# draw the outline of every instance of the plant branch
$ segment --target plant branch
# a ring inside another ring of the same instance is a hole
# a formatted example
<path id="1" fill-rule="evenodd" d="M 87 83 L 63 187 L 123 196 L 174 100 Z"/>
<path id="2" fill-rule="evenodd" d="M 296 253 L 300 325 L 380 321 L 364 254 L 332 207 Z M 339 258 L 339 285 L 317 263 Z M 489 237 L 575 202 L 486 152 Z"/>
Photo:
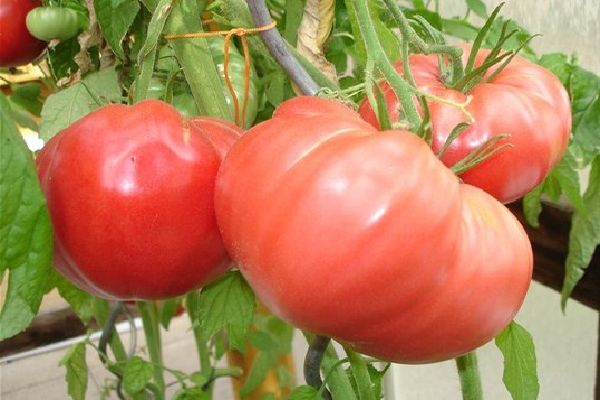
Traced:
<path id="1" fill-rule="evenodd" d="M 462 56 L 463 51 L 460 47 L 436 44 L 430 45 L 426 43 L 423 39 L 419 37 L 415 31 L 410 25 L 408 20 L 400 8 L 395 0 L 384 0 L 386 5 L 399 28 L 401 34 L 404 40 L 412 44 L 423 54 L 442 54 L 446 55 L 450 58 L 453 69 L 453 79 L 460 79 L 463 73 Z"/>
<path id="2" fill-rule="evenodd" d="M 377 36 L 368 7 L 367 1 L 359 0 L 353 0 L 360 31 L 365 42 L 368 57 L 373 59 L 375 66 L 384 76 L 396 94 L 412 130 L 417 130 L 421 123 L 420 118 L 412 98 L 415 89 L 398 74 L 388 58 Z M 403 60 L 403 62 L 408 62 L 408 60 Z"/>
<path id="3" fill-rule="evenodd" d="M 261 37 L 273 56 L 302 92 L 307 95 L 316 95 L 320 88 L 302 66 L 299 62 L 290 52 L 279 32 L 276 28 L 260 32 Z M 263 0 L 248 0 L 248 4 L 255 26 L 259 27 L 271 24 L 272 20 L 268 9 Z"/>
<path id="4" fill-rule="evenodd" d="M 196 316 L 198 315 L 199 299 L 200 295 L 198 291 L 192 291 L 187 294 L 185 299 L 187 312 L 192 325 L 192 329 L 197 350 L 200 366 L 202 373 L 208 374 L 209 370 L 214 373 L 210 358 L 209 350 L 205 339 L 203 336 L 201 326 L 197 323 Z M 210 380 L 205 384 L 206 388 L 205 392 L 212 390 L 212 380 Z"/>
<path id="5" fill-rule="evenodd" d="M 480 375 L 477 363 L 476 352 L 472 352 L 455 359 L 456 364 L 460 380 L 463 397 L 463 400 L 483 400 L 483 393 Z"/>

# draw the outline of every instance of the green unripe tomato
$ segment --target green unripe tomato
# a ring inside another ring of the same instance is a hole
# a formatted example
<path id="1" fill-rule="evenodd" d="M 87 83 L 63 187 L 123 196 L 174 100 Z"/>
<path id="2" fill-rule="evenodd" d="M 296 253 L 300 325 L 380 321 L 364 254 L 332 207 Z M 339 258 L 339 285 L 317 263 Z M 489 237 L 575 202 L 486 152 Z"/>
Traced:
<path id="1" fill-rule="evenodd" d="M 31 35 L 41 40 L 48 41 L 55 39 L 66 40 L 76 36 L 80 28 L 79 16 L 75 10 L 69 8 L 53 7 L 38 7 L 33 9 L 27 14 L 26 23 L 28 29 Z"/>

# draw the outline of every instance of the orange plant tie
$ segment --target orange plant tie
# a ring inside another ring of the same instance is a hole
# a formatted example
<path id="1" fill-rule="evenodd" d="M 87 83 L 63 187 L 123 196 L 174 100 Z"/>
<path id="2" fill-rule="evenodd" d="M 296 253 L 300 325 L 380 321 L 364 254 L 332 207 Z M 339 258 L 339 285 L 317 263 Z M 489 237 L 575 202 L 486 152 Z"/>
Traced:
<path id="1" fill-rule="evenodd" d="M 246 35 L 260 32 L 272 29 L 277 25 L 275 20 L 271 24 L 254 28 L 234 28 L 230 30 L 221 30 L 206 32 L 175 34 L 164 35 L 165 39 L 191 38 L 215 36 L 225 36 L 224 45 L 224 80 L 233 101 L 235 123 L 242 128 L 245 126 L 245 118 L 248 106 L 249 96 L 250 78 L 251 64 L 249 48 L 246 39 Z M 229 64 L 230 60 L 229 51 L 231 39 L 234 35 L 240 37 L 242 45 L 244 58 L 245 62 L 244 67 L 244 87 L 242 111 L 240 117 L 239 101 L 232 84 L 229 73 Z"/>

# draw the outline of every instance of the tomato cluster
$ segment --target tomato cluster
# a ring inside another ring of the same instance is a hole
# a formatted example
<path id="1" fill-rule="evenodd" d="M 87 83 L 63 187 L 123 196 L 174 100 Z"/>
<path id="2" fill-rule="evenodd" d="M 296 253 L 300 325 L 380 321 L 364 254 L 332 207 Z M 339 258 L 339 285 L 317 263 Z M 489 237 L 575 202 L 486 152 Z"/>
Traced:
<path id="1" fill-rule="evenodd" d="M 203 117 L 188 119 L 161 100 L 147 100 L 134 106 L 110 105 L 87 115 L 50 140 L 37 159 L 39 175 L 54 226 L 56 268 L 80 287 L 101 297 L 124 299 L 159 299 L 176 296 L 202 286 L 227 269 L 232 259 L 264 303 L 280 317 L 308 331 L 333 337 L 359 351 L 389 361 L 416 363 L 444 360 L 470 351 L 493 338 L 511 321 L 522 303 L 532 277 L 532 249 L 521 224 L 500 202 L 515 199 L 540 181 L 560 157 L 567 143 L 570 120 L 568 98 L 552 75 L 519 57 L 489 81 L 475 86 L 467 95 L 443 85 L 436 58 L 420 55 L 409 59 L 413 74 L 420 89 L 459 103 L 472 95 L 468 110 L 476 120 L 451 146 L 442 160 L 435 156 L 456 124 L 464 120 L 464 113 L 445 103 L 429 103 L 434 149 L 413 133 L 399 130 L 377 131 L 375 115 L 365 102 L 358 113 L 333 100 L 301 96 L 282 103 L 271 118 L 244 133 L 227 121 Z M 496 155 L 462 175 L 464 184 L 447 168 L 494 135 L 508 132 L 512 148 Z M 397 100 L 389 87 L 382 85 L 393 118 L 399 118 Z"/>

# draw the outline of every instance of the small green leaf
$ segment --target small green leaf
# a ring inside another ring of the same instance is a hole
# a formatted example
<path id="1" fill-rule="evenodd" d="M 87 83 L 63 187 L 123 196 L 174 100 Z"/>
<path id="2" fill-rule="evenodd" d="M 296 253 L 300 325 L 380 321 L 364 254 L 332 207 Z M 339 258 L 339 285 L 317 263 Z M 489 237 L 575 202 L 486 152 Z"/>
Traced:
<path id="1" fill-rule="evenodd" d="M 578 209 L 573 213 L 569 241 L 569 251 L 567 257 L 565 269 L 565 276 L 561 293 L 561 304 L 564 310 L 567 301 L 573 290 L 576 285 L 583 276 L 589 264 L 596 249 L 600 244 L 600 156 L 597 156 L 593 162 L 589 178 L 589 185 L 583 197 L 585 212 L 581 213 Z"/>
<path id="2" fill-rule="evenodd" d="M 468 41 L 472 41 L 477 37 L 478 29 L 467 21 L 460 19 L 452 19 L 446 19 L 442 20 L 443 32 L 451 36 L 457 37 L 457 38 Z"/>
<path id="3" fill-rule="evenodd" d="M 504 366 L 503 381 L 507 389 L 511 394 L 513 400 L 530 400 L 537 399 L 539 392 L 539 385 L 536 368 L 537 368 L 534 344 L 531 336 L 524 328 L 513 321 L 495 338 L 495 343 L 502 353 L 504 360 Z"/>
<path id="4" fill-rule="evenodd" d="M 576 152 L 583 156 L 578 161 L 581 167 L 588 165 L 591 161 L 600 151 L 600 107 L 600 76 L 571 63 L 566 55 L 558 53 L 541 56 L 539 63 L 557 75 L 569 93 L 571 99 L 573 140 L 571 146 L 580 149 Z"/>
<path id="5" fill-rule="evenodd" d="M 246 337 L 250 344 L 260 350 L 265 351 L 269 351 L 273 350 L 275 346 L 275 342 L 268 333 L 259 331 L 254 331 L 249 333 Z"/>
<path id="6" fill-rule="evenodd" d="M 181 301 L 178 297 L 174 299 L 168 299 L 162 302 L 162 304 L 159 309 L 159 316 L 160 322 L 164 329 L 168 329 L 171 321 L 177 312 L 178 309 L 181 305 Z"/>
<path id="7" fill-rule="evenodd" d="M 128 360 L 125 366 L 123 376 L 123 387 L 126 392 L 131 395 L 135 394 L 143 390 L 146 386 L 148 382 L 152 379 L 154 368 L 152 364 L 144 360 L 138 356 L 134 356 Z"/>
<path id="8" fill-rule="evenodd" d="M 71 347 L 60 361 L 59 365 L 66 367 L 66 380 L 68 387 L 68 393 L 73 400 L 84 400 L 87 388 L 88 380 L 88 368 L 86 362 L 86 350 L 84 342 L 80 342 Z"/>
<path id="9" fill-rule="evenodd" d="M 228 331 L 230 342 L 233 348 L 240 349 L 244 348 L 244 337 L 252 321 L 256 305 L 253 291 L 246 282 L 238 271 L 231 271 L 202 290 L 200 295 L 199 320 L 194 317 L 195 323 L 199 322 L 206 338 L 209 338 L 224 328 Z"/>
<path id="10" fill-rule="evenodd" d="M 541 183 L 523 197 L 523 210 L 526 221 L 533 227 L 538 228 L 539 226 L 539 217 L 542 211 L 541 196 L 543 192 L 544 184 L 545 183 Z"/>
<path id="11" fill-rule="evenodd" d="M 173 398 L 173 400 L 211 400 L 211 396 L 210 392 L 206 392 L 196 387 L 188 388 L 182 389 L 177 392 Z"/>
<path id="12" fill-rule="evenodd" d="M 180 38 L 171 41 L 177 59 L 183 70 L 185 78 L 189 85 L 199 110 L 202 114 L 226 119 L 233 120 L 233 111 L 227 103 L 222 81 L 212 56 L 208 42 L 205 38 Z M 199 17 L 201 10 L 196 0 L 178 0 L 174 4 L 166 23 L 165 33 L 178 34 L 203 31 L 203 27 Z"/>
<path id="13" fill-rule="evenodd" d="M 581 212 L 585 212 L 585 208 L 580 191 L 580 187 L 578 169 L 578 165 L 571 148 L 569 148 L 559 163 L 554 167 L 550 173 L 560 186 L 561 191 L 564 193 L 571 202 L 575 208 Z"/>
<path id="14" fill-rule="evenodd" d="M 134 97 L 137 102 L 146 98 L 153 72 L 156 59 L 157 48 L 157 44 L 171 10 L 172 6 L 174 0 L 159 0 L 148 27 L 146 39 L 138 54 L 139 74 L 134 83 L 135 91 Z"/>
<path id="15" fill-rule="evenodd" d="M 56 79 L 64 78 L 70 76 L 79 70 L 79 67 L 75 61 L 75 56 L 80 52 L 80 46 L 76 37 L 75 37 L 65 41 L 61 41 L 56 47 L 49 48 L 48 52 L 51 69 Z"/>
<path id="16" fill-rule="evenodd" d="M 248 374 L 247 378 L 239 392 L 242 397 L 248 395 L 258 387 L 264 379 L 269 370 L 273 367 L 276 361 L 276 355 L 272 352 L 261 351 L 254 360 Z"/>
<path id="17" fill-rule="evenodd" d="M 139 1 L 121 0 L 94 0 L 94 7 L 100 28 L 109 45 L 115 54 L 122 59 L 126 57 L 121 44 L 128 30 L 133 23 L 140 9 Z"/>
<path id="18" fill-rule="evenodd" d="M 44 105 L 41 113 L 42 117 L 42 122 L 40 128 L 40 137 L 45 140 L 49 139 L 60 131 L 88 113 L 98 108 L 107 102 L 114 101 L 120 101 L 121 97 L 121 91 L 118 82 L 118 76 L 114 66 L 89 75 L 81 82 L 48 97 Z"/>
<path id="19" fill-rule="evenodd" d="M 4 303 L 0 312 L 0 340 L 13 336 L 25 328 L 37 313 L 42 297 L 46 292 L 53 247 L 51 225 L 45 199 L 40 188 L 32 154 L 27 148 L 12 117 L 11 108 L 5 96 L 0 94 L 0 210 L 0 277 L 9 269 L 8 288 Z"/>
<path id="20" fill-rule="evenodd" d="M 322 400 L 321 394 L 314 388 L 310 386 L 306 385 L 302 385 L 295 388 L 289 396 L 287 400 Z"/>
<path id="21" fill-rule="evenodd" d="M 32 82 L 23 84 L 11 86 L 12 92 L 10 99 L 13 104 L 17 104 L 31 114 L 39 116 L 42 108 L 42 101 L 40 100 L 41 90 L 41 84 L 38 82 Z"/>
<path id="22" fill-rule="evenodd" d="M 58 291 L 61 297 L 65 299 L 83 322 L 86 323 L 94 316 L 94 307 L 95 297 L 76 287 L 54 269 L 51 269 L 50 273 L 49 288 L 57 288 Z"/>
<path id="23" fill-rule="evenodd" d="M 475 14 L 484 19 L 488 17 L 487 11 L 485 3 L 481 0 L 466 0 L 467 7 L 475 13 Z"/>

